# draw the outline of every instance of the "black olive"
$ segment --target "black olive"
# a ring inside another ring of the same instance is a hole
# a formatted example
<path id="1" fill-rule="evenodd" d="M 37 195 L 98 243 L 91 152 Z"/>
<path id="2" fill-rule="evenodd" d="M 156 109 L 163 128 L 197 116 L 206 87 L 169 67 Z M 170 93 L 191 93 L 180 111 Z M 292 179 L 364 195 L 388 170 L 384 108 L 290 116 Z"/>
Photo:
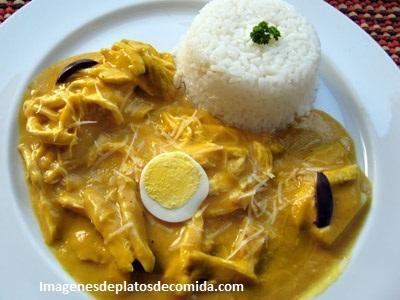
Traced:
<path id="1" fill-rule="evenodd" d="M 323 228 L 330 225 L 332 217 L 333 211 L 333 198 L 330 183 L 328 179 L 324 173 L 318 171 L 317 176 L 316 191 L 315 200 L 315 204 L 317 213 L 317 217 L 314 223 L 318 228 Z"/>
<path id="2" fill-rule="evenodd" d="M 68 78 L 76 72 L 83 69 L 89 68 L 99 63 L 95 61 L 90 59 L 80 59 L 68 65 L 62 70 L 57 79 L 56 84 L 62 83 L 66 82 Z"/>
<path id="3" fill-rule="evenodd" d="M 140 260 L 139 262 L 136 258 L 132 264 L 133 268 L 135 272 L 141 272 L 141 273 L 145 272 L 144 268 L 140 262 Z"/>

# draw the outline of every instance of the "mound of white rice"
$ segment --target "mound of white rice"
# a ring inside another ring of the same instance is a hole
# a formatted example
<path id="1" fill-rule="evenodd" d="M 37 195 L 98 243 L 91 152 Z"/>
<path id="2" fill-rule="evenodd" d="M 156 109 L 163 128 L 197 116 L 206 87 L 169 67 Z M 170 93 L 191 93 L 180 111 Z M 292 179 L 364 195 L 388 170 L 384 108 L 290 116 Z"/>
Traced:
<path id="1" fill-rule="evenodd" d="M 284 128 L 297 116 L 306 114 L 310 109 L 315 99 L 316 75 L 320 59 L 320 45 L 318 37 L 313 28 L 301 14 L 292 6 L 281 0 L 213 0 L 202 9 L 195 19 L 176 52 L 177 76 L 183 78 L 189 98 L 197 106 L 205 109 L 228 124 L 254 131 L 274 130 Z M 268 45 L 258 45 L 251 40 L 250 33 L 255 25 L 258 25 L 262 20 L 277 27 L 281 33 L 281 37 L 278 41 L 272 40 Z"/>

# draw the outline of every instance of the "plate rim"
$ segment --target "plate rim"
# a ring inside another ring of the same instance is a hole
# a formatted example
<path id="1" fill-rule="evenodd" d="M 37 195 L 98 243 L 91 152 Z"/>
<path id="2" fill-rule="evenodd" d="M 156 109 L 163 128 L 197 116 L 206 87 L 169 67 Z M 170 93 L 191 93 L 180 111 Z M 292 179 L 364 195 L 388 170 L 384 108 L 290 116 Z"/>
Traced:
<path id="1" fill-rule="evenodd" d="M 327 20 L 334 21 L 335 25 L 344 27 L 347 33 L 358 40 L 365 48 L 364 55 L 378 60 L 380 62 L 371 62 L 372 66 L 367 68 L 363 59 L 355 56 L 353 60 L 343 59 L 340 53 L 330 53 L 330 58 L 335 61 L 334 65 L 337 73 L 344 77 L 350 85 L 355 96 L 359 99 L 368 99 L 362 101 L 373 101 L 362 90 L 360 85 L 365 85 L 365 81 L 383 85 L 385 89 L 382 102 L 385 101 L 400 109 L 400 98 L 394 95 L 400 95 L 400 87 L 395 84 L 400 82 L 400 73 L 398 67 L 380 46 L 364 31 L 343 14 L 322 0 L 310 0 L 306 2 L 299 0 L 290 0 L 296 5 L 301 5 L 300 11 L 305 10 L 309 11 L 311 6 L 318 7 L 314 10 L 323 13 Z M 0 40 L 10 40 L 10 36 L 14 33 L 21 33 L 22 25 L 40 15 L 43 8 L 52 10 L 53 18 L 61 16 L 66 12 L 75 12 L 74 5 L 81 7 L 90 7 L 91 4 L 101 8 L 102 15 L 124 7 L 144 3 L 170 2 L 179 3 L 186 2 L 182 0 L 158 0 L 147 1 L 141 0 L 130 1 L 126 0 L 119 0 L 99 3 L 94 0 L 88 0 L 82 3 L 78 0 L 71 0 L 66 4 L 56 5 L 52 0 L 36 0 L 31 2 L 9 18 L 6 22 L 0 25 Z M 377 216 L 378 212 L 382 210 L 382 206 L 374 202 L 377 196 L 394 195 L 394 186 L 388 187 L 389 183 L 382 183 L 382 179 L 376 177 L 381 171 L 388 170 L 392 167 L 400 169 L 400 162 L 393 162 L 391 167 L 381 156 L 388 152 L 385 148 L 393 145 L 395 149 L 400 150 L 400 137 L 394 137 L 389 142 L 385 136 L 381 137 L 372 118 L 367 130 L 371 137 L 370 146 L 373 150 L 373 160 L 374 180 L 378 186 L 377 190 L 374 189 L 374 196 L 372 208 L 373 212 L 368 219 L 359 238 L 365 247 L 373 245 L 366 235 L 367 230 L 372 230 L 372 224 L 382 224 L 382 212 Z M 0 188 L 3 192 L 1 196 L 0 213 L 0 219 L 9 221 L 8 226 L 15 226 L 15 231 L 11 234 L 0 228 L 0 235 L 7 235 L 1 242 L 2 248 L 6 247 L 6 243 L 22 245 L 36 251 L 35 242 L 31 242 L 27 245 L 26 240 L 32 240 L 28 233 L 27 228 L 19 224 L 17 217 L 12 217 L 16 212 L 10 213 L 9 208 L 16 209 L 10 199 L 6 199 L 10 191 L 9 165 L 7 161 L 9 157 L 9 148 L 2 146 L 0 154 L 0 167 L 6 171 L 4 176 L 8 179 L 0 181 Z M 391 264 L 387 261 L 372 265 L 380 274 L 392 277 L 391 283 L 385 278 L 386 283 L 385 288 L 387 299 L 394 298 L 400 291 L 395 284 L 396 279 L 400 279 L 400 272 L 394 269 L 400 269 L 400 259 Z M 15 105 L 8 105 L 7 100 L 0 96 L 0 121 L 0 130 L 5 133 L 1 137 L 4 145 L 9 145 L 9 136 L 11 120 L 10 113 Z M 334 299 L 339 296 L 343 296 L 343 290 L 352 286 L 342 282 L 357 274 L 353 272 L 348 273 L 349 266 L 336 282 L 325 291 L 321 298 L 326 299 Z M 0 72 L 0 92 L 11 89 L 4 82 L 10 83 L 10 78 L 22 78 L 20 73 L 8 69 L 6 60 L 6 72 Z M 46 273 L 44 278 L 48 277 L 50 282 L 56 278 L 62 282 L 65 277 L 58 274 L 53 278 L 54 272 L 47 273 L 46 267 L 49 263 L 46 258 L 37 256 L 37 268 L 42 268 L 41 272 Z M 5 43 L 0 50 L 0 54 L 7 52 L 3 59 L 15 55 L 19 57 L 24 53 L 19 49 L 15 49 L 13 44 Z M 12 285 L 13 279 L 15 283 L 21 281 L 21 277 L 15 278 L 10 274 L 0 271 L 0 279 Z M 376 296 L 383 296 L 382 291 L 378 292 L 371 287 L 367 287 L 364 299 L 372 299 Z M 396 244 L 390 243 L 389 236 L 379 236 L 382 232 L 378 230 L 374 235 L 383 243 L 400 247 L 400 243 Z M 386 82 L 382 82 L 382 78 L 378 74 L 370 73 L 372 69 L 376 69 L 388 77 Z M 12 40 L 17 44 L 23 44 L 22 36 L 14 36 Z M 360 296 L 359 292 L 355 293 L 354 289 L 346 292 L 346 298 L 355 295 Z M 28 292 L 35 292 L 38 288 L 27 282 Z M 369 80 L 352 81 L 352 77 L 366 76 Z M 7 262 L 1 262 L 2 270 L 7 270 Z M 36 273 L 27 272 L 31 279 L 37 277 Z M 202 0 L 190 0 L 194 3 L 206 3 Z M 85 14 L 81 13 L 76 17 L 85 19 Z M 396 178 L 400 178 L 400 171 L 394 172 Z M 347 36 L 346 41 L 350 44 L 354 43 Z M 393 207 L 400 208 L 400 204 L 393 203 Z M 400 228 L 400 221 L 396 221 L 396 228 Z M 388 273 L 382 273 L 382 266 L 386 269 Z M 49 299 L 55 299 L 55 295 L 50 294 Z M 392 112 L 400 116 L 400 110 Z M 387 187 L 389 191 L 383 191 L 383 187 Z M 0 63 L 3 65 L 2 56 L 0 56 Z M 365 264 L 365 258 L 359 262 Z M 349 265 L 354 265 L 353 258 Z M 370 278 L 361 274 L 362 278 Z M 357 47 L 356 53 L 361 53 Z M 21 61 L 26 62 L 27 57 Z M 386 216 L 388 210 L 384 209 Z M 43 299 L 44 294 L 39 294 Z M 86 18 L 86 22 L 92 21 Z M 0 290 L 0 296 L 4 292 Z M 5 294 L 11 297 L 13 294 Z M 350 62 L 350 66 L 345 66 Z M 392 93 L 394 98 L 390 98 Z M 50 31 L 55 29 L 46 29 Z"/>

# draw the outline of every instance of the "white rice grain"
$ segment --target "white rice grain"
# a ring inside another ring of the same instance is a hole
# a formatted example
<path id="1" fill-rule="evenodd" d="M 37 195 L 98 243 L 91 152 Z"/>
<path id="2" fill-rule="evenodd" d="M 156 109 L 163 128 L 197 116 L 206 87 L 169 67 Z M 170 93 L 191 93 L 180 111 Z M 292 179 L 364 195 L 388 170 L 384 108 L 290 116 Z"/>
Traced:
<path id="1" fill-rule="evenodd" d="M 284 128 L 297 116 L 305 115 L 310 109 L 315 99 L 317 69 L 320 61 L 320 42 L 314 29 L 294 7 L 281 0 L 213 0 L 200 11 L 176 51 L 177 77 L 183 79 L 189 99 L 198 107 L 203 108 L 230 125 L 258 132 L 267 130 L 271 131 Z M 263 20 L 278 28 L 282 36 L 278 41 L 274 40 L 267 45 L 256 45 L 250 38 L 251 29 Z"/>

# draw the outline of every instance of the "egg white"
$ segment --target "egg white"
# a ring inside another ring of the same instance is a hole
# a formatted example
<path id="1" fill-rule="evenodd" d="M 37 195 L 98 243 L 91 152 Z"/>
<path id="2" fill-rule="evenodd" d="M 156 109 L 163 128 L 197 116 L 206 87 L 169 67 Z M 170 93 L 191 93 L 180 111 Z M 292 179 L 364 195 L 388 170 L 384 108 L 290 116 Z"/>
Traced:
<path id="1" fill-rule="evenodd" d="M 146 191 L 144 177 L 152 160 L 168 153 L 164 153 L 157 156 L 148 162 L 142 171 L 139 184 L 140 190 L 140 194 L 142 202 L 145 207 L 152 215 L 161 220 L 168 222 L 175 223 L 184 221 L 189 219 L 193 216 L 207 196 L 209 192 L 209 181 L 208 177 L 206 173 L 200 164 L 191 157 L 185 153 L 183 153 L 192 163 L 199 172 L 200 174 L 200 181 L 197 189 L 194 195 L 182 206 L 178 208 L 173 209 L 169 209 L 162 206 L 156 201 L 151 198 Z"/>

